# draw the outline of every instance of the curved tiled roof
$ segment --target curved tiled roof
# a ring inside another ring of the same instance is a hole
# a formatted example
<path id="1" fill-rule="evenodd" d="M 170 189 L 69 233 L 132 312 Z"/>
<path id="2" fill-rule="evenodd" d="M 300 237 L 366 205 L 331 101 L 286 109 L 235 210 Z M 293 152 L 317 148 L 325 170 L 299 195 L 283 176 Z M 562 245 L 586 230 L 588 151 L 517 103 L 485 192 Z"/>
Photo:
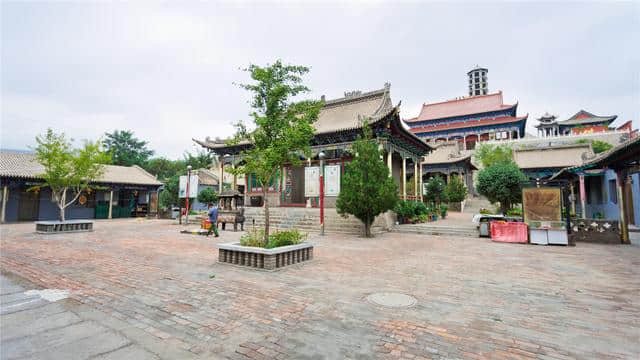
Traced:
<path id="1" fill-rule="evenodd" d="M 426 155 L 421 163 L 426 165 L 433 164 L 439 164 L 456 163 L 465 160 L 470 159 L 472 155 L 472 151 L 460 152 L 458 143 L 454 141 L 450 141 L 435 145 L 433 151 Z M 473 165 L 471 165 L 474 169 Z"/>
<path id="2" fill-rule="evenodd" d="M 434 125 L 429 125 L 418 127 L 412 128 L 410 131 L 414 133 L 427 133 L 431 132 L 455 129 L 464 128 L 470 128 L 489 125 L 493 125 L 504 124 L 514 122 L 518 122 L 527 119 L 528 114 L 521 117 L 515 117 L 509 116 L 492 118 L 476 120 L 455 122 L 456 123 L 449 123 Z"/>
<path id="3" fill-rule="evenodd" d="M 363 125 L 363 119 L 368 119 L 370 125 L 386 117 L 394 112 L 399 113 L 399 104 L 394 107 L 391 100 L 390 93 L 390 84 L 386 83 L 384 88 L 364 93 L 358 92 L 345 93 L 345 97 L 326 101 L 313 125 L 316 131 L 314 135 L 330 134 L 347 130 L 360 129 Z M 192 139 L 197 143 L 204 147 L 214 150 L 218 149 L 235 148 L 240 148 L 246 146 L 250 146 L 250 142 L 244 141 L 234 145 L 228 145 L 224 140 L 212 140 L 208 139 L 202 140 Z M 401 124 L 397 129 L 407 136 L 413 139 L 422 146 L 428 147 L 422 140 L 418 138 Z M 402 122 L 398 116 L 398 122 Z"/>
<path id="4" fill-rule="evenodd" d="M 7 151 L 0 151 L 0 177 L 7 177 L 29 179 L 40 179 L 39 174 L 43 173 L 44 169 L 42 165 L 38 163 L 33 153 L 26 153 Z M 113 165 L 105 165 L 105 172 L 95 183 L 110 183 L 140 185 L 163 185 L 155 177 L 140 167 L 135 165 L 130 167 Z"/>
<path id="5" fill-rule="evenodd" d="M 575 114 L 567 120 L 559 121 L 556 123 L 559 125 L 585 125 L 595 123 L 607 122 L 609 124 L 614 121 L 617 117 L 617 115 L 607 116 L 598 116 L 584 110 L 580 110 L 579 112 Z"/>
<path id="6" fill-rule="evenodd" d="M 551 177 L 552 180 L 560 177 L 564 174 L 571 173 L 600 166 L 609 166 L 611 162 L 617 160 L 621 157 L 625 157 L 629 159 L 635 159 L 635 164 L 640 164 L 640 136 L 635 137 L 630 139 L 619 145 L 599 154 L 593 158 L 579 165 L 567 167 L 559 171 Z"/>
<path id="7" fill-rule="evenodd" d="M 520 149 L 513 150 L 513 158 L 517 165 L 522 169 L 553 168 L 561 168 L 583 164 L 586 161 L 594 156 L 594 154 L 590 144 L 572 144 L 556 146 Z"/>
<path id="8" fill-rule="evenodd" d="M 317 121 L 313 124 L 317 134 L 328 133 L 344 130 L 353 129 L 362 127 L 362 117 L 369 118 L 374 121 L 390 113 L 394 109 L 390 97 L 390 84 L 385 84 L 385 88 L 377 90 L 327 101 L 319 113 Z"/>
<path id="9" fill-rule="evenodd" d="M 218 185 L 219 183 L 218 176 L 214 172 L 209 169 L 204 168 L 200 168 L 192 171 L 192 175 L 197 175 L 198 177 L 199 184 L 204 185 Z"/>
<path id="10" fill-rule="evenodd" d="M 492 94 L 475 96 L 428 104 L 424 103 L 419 116 L 404 121 L 411 122 L 433 120 L 468 115 L 508 109 L 515 107 L 518 104 L 510 105 L 505 105 L 503 101 L 502 91 Z"/>

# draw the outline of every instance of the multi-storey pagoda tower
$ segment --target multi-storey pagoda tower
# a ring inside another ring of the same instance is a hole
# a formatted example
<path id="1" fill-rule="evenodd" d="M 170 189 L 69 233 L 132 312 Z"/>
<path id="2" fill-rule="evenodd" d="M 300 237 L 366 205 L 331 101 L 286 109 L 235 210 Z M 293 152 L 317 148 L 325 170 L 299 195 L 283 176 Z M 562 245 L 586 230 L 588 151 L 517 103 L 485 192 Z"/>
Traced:
<path id="1" fill-rule="evenodd" d="M 488 69 L 477 66 L 475 68 L 467 73 L 468 77 L 469 85 L 469 96 L 487 95 L 489 93 L 488 84 L 488 79 L 487 77 Z"/>
<path id="2" fill-rule="evenodd" d="M 525 136 L 525 127 L 528 114 L 524 116 L 517 116 L 517 104 L 504 104 L 502 91 L 492 94 L 488 94 L 488 86 L 486 77 L 487 69 L 478 67 L 469 72 L 469 96 L 441 102 L 423 104 L 421 111 L 416 117 L 404 120 L 410 128 L 410 131 L 428 143 L 439 141 L 457 141 L 462 143 L 464 149 L 474 149 L 476 143 L 480 141 L 516 139 Z"/>

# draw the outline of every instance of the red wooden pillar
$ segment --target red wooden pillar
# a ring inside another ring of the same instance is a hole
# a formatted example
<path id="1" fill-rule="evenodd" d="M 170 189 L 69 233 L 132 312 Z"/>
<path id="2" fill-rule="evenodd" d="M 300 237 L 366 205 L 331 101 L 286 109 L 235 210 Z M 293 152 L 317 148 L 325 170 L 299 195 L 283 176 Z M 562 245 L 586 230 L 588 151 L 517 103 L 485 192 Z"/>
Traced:
<path id="1" fill-rule="evenodd" d="M 585 183 L 584 174 L 580 174 L 579 177 L 579 184 L 580 198 L 581 204 L 582 218 L 586 220 L 586 198 Z"/>

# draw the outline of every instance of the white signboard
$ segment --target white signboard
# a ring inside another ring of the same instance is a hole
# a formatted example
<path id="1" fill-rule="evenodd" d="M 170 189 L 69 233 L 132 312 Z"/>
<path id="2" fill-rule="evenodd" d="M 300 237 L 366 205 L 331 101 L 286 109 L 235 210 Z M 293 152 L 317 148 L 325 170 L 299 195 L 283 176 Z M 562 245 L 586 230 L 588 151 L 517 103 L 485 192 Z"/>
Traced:
<path id="1" fill-rule="evenodd" d="M 340 176 L 341 172 L 340 169 L 340 165 L 330 165 L 326 166 L 325 165 L 324 174 L 325 172 L 324 179 L 325 186 L 324 191 L 326 196 L 338 196 L 340 191 Z"/>
<path id="2" fill-rule="evenodd" d="M 314 197 L 319 196 L 319 167 L 316 166 L 312 167 L 305 167 L 305 197 Z"/>
<path id="3" fill-rule="evenodd" d="M 198 185 L 199 181 L 197 175 L 190 175 L 189 194 L 189 198 L 196 198 L 198 193 Z M 179 198 L 186 198 L 186 193 L 187 175 L 183 176 L 180 176 L 179 181 Z"/>

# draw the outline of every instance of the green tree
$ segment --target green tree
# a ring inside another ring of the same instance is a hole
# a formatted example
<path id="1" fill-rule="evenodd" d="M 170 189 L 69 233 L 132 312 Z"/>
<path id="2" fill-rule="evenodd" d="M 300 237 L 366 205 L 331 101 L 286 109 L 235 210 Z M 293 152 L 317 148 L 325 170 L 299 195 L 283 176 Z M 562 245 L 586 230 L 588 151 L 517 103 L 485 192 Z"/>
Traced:
<path id="1" fill-rule="evenodd" d="M 424 198 L 430 203 L 436 204 L 437 203 L 446 202 L 447 200 L 446 185 L 441 176 L 437 175 L 428 180 L 426 184 L 426 194 L 424 194 Z"/>
<path id="2" fill-rule="evenodd" d="M 159 195 L 159 204 L 161 208 L 168 208 L 180 205 L 179 192 L 179 176 L 177 174 L 167 178 L 164 182 L 164 185 L 162 190 Z"/>
<path id="3" fill-rule="evenodd" d="M 576 142 L 582 144 L 584 144 L 591 143 L 594 153 L 597 154 L 610 150 L 613 146 L 610 144 L 606 142 L 598 140 L 593 140 L 581 139 Z"/>
<path id="4" fill-rule="evenodd" d="M 111 156 L 112 162 L 115 165 L 128 166 L 136 165 L 143 166 L 149 158 L 153 155 L 154 151 L 147 148 L 148 141 L 139 140 L 135 137 L 133 131 L 125 130 L 116 130 L 111 133 L 105 133 L 104 145 Z"/>
<path id="5" fill-rule="evenodd" d="M 175 175 L 184 174 L 186 173 L 186 163 L 182 160 L 170 160 L 166 158 L 162 157 L 154 158 L 149 160 L 144 164 L 143 168 L 150 173 L 156 176 L 163 181 Z"/>
<path id="6" fill-rule="evenodd" d="M 527 179 L 514 162 L 508 163 L 497 163 L 481 170 L 478 174 L 476 188 L 480 194 L 484 196 L 493 203 L 499 202 L 503 215 L 508 211 L 513 203 L 520 203 L 522 198 L 521 183 Z"/>
<path id="7" fill-rule="evenodd" d="M 513 161 L 512 149 L 508 146 L 504 145 L 480 144 L 480 146 L 475 150 L 474 157 L 476 161 L 477 161 L 485 168 L 498 163 L 509 163 Z"/>
<path id="8" fill-rule="evenodd" d="M 40 176 L 51 190 L 53 199 L 60 211 L 59 217 L 61 222 L 65 222 L 65 208 L 77 200 L 82 192 L 90 189 L 90 184 L 100 177 L 104 172 L 104 164 L 111 162 L 108 154 L 103 151 L 101 141 L 85 141 L 83 147 L 74 150 L 71 141 L 65 137 L 64 133 L 56 134 L 51 128 L 43 135 L 36 136 L 37 145 L 35 149 L 36 160 L 44 167 L 44 172 Z M 70 195 L 68 190 L 72 191 Z"/>
<path id="9" fill-rule="evenodd" d="M 211 188 L 205 188 L 199 192 L 197 196 L 198 203 L 199 202 L 203 204 L 216 203 L 218 199 L 218 196 L 216 192 Z"/>
<path id="10" fill-rule="evenodd" d="M 451 176 L 450 180 L 446 187 L 446 191 L 449 202 L 461 202 L 466 199 L 467 194 L 467 190 L 460 176 Z"/>
<path id="11" fill-rule="evenodd" d="M 213 156 L 210 152 L 204 150 L 200 150 L 193 154 L 189 152 L 185 152 L 184 157 L 184 161 L 185 167 L 190 164 L 194 170 L 204 168 L 209 169 L 213 164 L 215 160 Z"/>
<path id="12" fill-rule="evenodd" d="M 252 94 L 251 106 L 254 110 L 250 113 L 256 128 L 250 132 L 242 122 L 236 124 L 237 133 L 231 143 L 246 141 L 254 146 L 242 152 L 245 164 L 230 171 L 236 174 L 254 174 L 263 191 L 265 219 L 264 244 L 268 244 L 269 234 L 269 203 L 267 195 L 269 181 L 284 164 L 296 165 L 300 163 L 300 153 L 310 157 L 310 143 L 314 135 L 313 123 L 317 117 L 323 102 L 315 101 L 292 102 L 291 98 L 310 91 L 302 82 L 302 76 L 309 71 L 308 67 L 287 65 L 278 60 L 274 64 L 263 67 L 252 64 L 246 69 L 254 83 L 239 85 Z"/>
<path id="13" fill-rule="evenodd" d="M 345 173 L 342 179 L 341 190 L 336 202 L 337 212 L 344 216 L 350 213 L 364 223 L 365 237 L 372 237 L 371 226 L 376 216 L 394 208 L 398 201 L 398 187 L 389 175 L 389 170 L 381 159 L 381 154 L 377 143 L 372 138 L 371 130 L 365 124 L 363 135 L 353 145 L 353 152 L 355 156 L 351 162 L 346 165 Z"/>

